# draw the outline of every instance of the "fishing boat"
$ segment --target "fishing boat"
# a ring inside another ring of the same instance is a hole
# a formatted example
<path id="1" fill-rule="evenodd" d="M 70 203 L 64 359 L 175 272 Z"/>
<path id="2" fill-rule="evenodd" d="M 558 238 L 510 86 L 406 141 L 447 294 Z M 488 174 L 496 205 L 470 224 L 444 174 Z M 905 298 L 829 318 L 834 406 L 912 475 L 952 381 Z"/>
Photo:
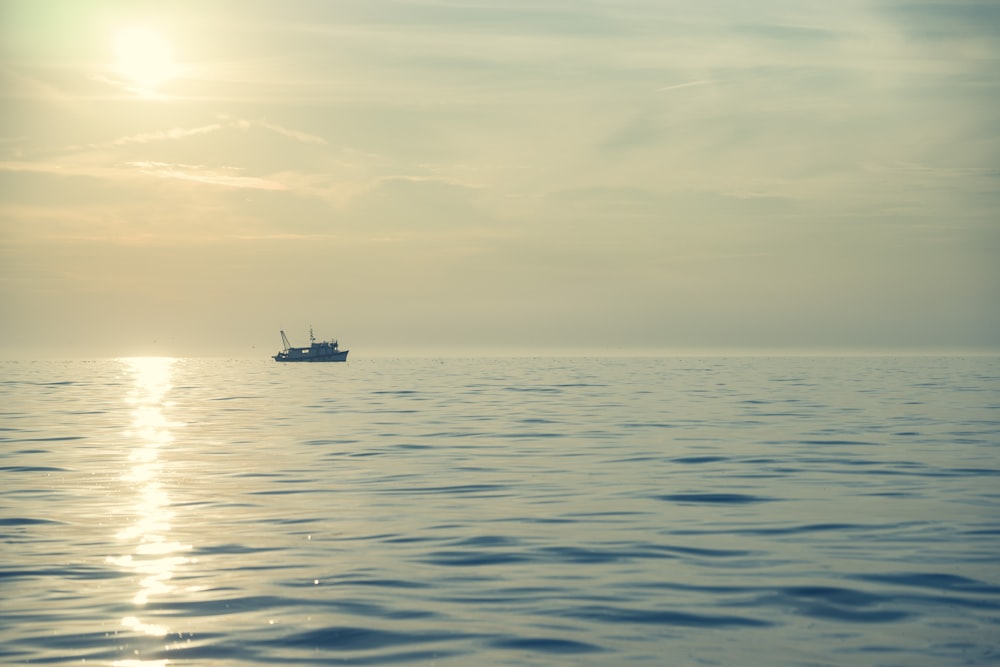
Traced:
<path id="1" fill-rule="evenodd" d="M 276 362 L 345 362 L 349 351 L 339 349 L 337 340 L 317 341 L 310 326 L 310 345 L 306 347 L 292 347 L 284 331 L 280 331 L 283 345 L 283 350 L 277 353 L 273 358 Z"/>

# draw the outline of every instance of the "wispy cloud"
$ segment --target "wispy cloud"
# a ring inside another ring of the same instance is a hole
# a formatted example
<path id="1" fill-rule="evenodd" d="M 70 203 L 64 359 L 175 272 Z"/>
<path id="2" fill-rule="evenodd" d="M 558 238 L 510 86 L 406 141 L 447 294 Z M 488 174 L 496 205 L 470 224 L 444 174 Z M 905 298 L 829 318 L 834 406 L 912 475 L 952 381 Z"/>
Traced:
<path id="1" fill-rule="evenodd" d="M 258 121 L 250 123 L 263 128 L 303 143 L 324 145 L 327 143 L 325 139 L 305 132 L 287 128 L 277 124 L 265 121 Z"/>
<path id="2" fill-rule="evenodd" d="M 0 162 L 0 172 L 18 172 L 42 174 L 66 177 L 86 177 L 112 181 L 132 180 L 142 176 L 151 176 L 164 179 L 171 179 L 237 188 L 243 188 L 263 190 L 289 190 L 286 185 L 275 180 L 262 177 L 240 175 L 241 169 L 236 167 L 220 167 L 212 168 L 201 165 L 147 161 L 132 161 L 122 164 L 110 165 L 94 164 L 66 161 L 62 162 L 50 161 L 25 161 L 9 160 Z"/>
<path id="3" fill-rule="evenodd" d="M 235 167 L 209 168 L 199 165 L 177 164 L 161 162 L 140 161 L 127 163 L 138 169 L 141 173 L 162 178 L 175 179 L 229 187 L 268 190 L 283 190 L 287 189 L 285 185 L 265 178 L 250 176 L 244 176 L 239 174 L 240 169 Z"/>
<path id="4" fill-rule="evenodd" d="M 55 85 L 37 76 L 31 75 L 24 71 L 20 71 L 12 67 L 4 66 L 0 68 L 0 91 L 5 100 L 15 99 L 42 100 L 50 102 L 63 103 L 70 101 L 71 97 Z"/>
<path id="5" fill-rule="evenodd" d="M 250 120 L 227 115 L 220 115 L 219 122 L 193 127 L 177 127 L 165 130 L 158 130 L 125 136 L 107 142 L 87 144 L 89 148 L 124 146 L 132 144 L 142 144 L 165 141 L 172 141 L 215 132 L 228 128 L 249 129 L 256 127 L 270 131 L 301 143 L 323 145 L 327 143 L 325 139 L 308 133 L 290 128 L 264 120 Z"/>
<path id="6" fill-rule="evenodd" d="M 111 146 L 121 146 L 131 144 L 141 144 L 159 141 L 175 140 L 197 135 L 211 133 L 223 128 L 223 124 L 215 123 L 208 125 L 191 128 L 174 128 L 167 130 L 148 132 L 119 138 L 105 144 L 91 144 L 90 147 Z"/>
<path id="7" fill-rule="evenodd" d="M 134 172 L 124 169 L 120 166 L 109 166 L 79 163 L 54 161 L 7 160 L 0 162 L 0 172 L 29 173 L 44 174 L 60 176 L 78 176 L 109 179 L 119 179 Z"/>
<path id="8" fill-rule="evenodd" d="M 107 85 L 131 96 L 136 96 L 147 99 L 164 100 L 170 99 L 170 97 L 164 93 L 115 77 L 109 76 L 99 73 L 94 73 L 89 76 L 89 79 L 95 82 Z"/>
<path id="9" fill-rule="evenodd" d="M 662 92 L 686 88 L 714 84 L 719 82 L 713 79 L 703 79 L 701 80 L 695 80 L 666 86 L 656 89 L 656 92 Z"/>

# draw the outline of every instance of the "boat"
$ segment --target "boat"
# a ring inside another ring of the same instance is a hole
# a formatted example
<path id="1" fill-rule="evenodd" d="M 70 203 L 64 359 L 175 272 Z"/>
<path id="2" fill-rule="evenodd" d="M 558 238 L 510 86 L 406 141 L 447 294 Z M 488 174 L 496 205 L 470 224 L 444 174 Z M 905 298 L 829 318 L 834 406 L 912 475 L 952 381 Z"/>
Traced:
<path id="1" fill-rule="evenodd" d="M 337 340 L 317 341 L 310 326 L 310 345 L 306 347 L 292 347 L 284 331 L 280 331 L 284 349 L 276 354 L 273 359 L 278 362 L 346 362 L 349 350 L 339 350 Z"/>

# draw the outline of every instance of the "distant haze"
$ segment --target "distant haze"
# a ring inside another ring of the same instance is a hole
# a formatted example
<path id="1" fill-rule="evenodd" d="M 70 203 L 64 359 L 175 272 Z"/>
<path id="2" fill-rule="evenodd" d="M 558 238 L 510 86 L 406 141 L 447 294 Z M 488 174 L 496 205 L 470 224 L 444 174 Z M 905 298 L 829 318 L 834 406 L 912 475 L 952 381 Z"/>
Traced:
<path id="1" fill-rule="evenodd" d="M 836 3 L 641 0 L 444 2 L 439 0 L 225 0 L 151 3 L 4 0 L 0 16 L 0 356 L 12 357 L 156 354 L 266 356 L 280 348 L 279 329 L 304 345 L 311 324 L 318 338 L 338 338 L 354 357 L 394 353 L 645 353 L 699 351 L 1000 351 L 1000 3 L 853 0 Z"/>

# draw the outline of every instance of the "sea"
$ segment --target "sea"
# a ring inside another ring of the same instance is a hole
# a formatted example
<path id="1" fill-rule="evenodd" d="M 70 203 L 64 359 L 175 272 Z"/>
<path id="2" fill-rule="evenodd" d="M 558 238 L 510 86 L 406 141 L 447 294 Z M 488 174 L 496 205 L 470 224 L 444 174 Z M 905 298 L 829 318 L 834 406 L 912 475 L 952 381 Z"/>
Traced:
<path id="1" fill-rule="evenodd" d="M 124 667 L 276 665 L 549 665 L 900 666 L 1000 665 L 1000 357 L 671 357 L 359 358 L 344 364 L 278 364 L 268 359 L 139 358 L 0 362 L 0 665 L 97 665 Z"/>

